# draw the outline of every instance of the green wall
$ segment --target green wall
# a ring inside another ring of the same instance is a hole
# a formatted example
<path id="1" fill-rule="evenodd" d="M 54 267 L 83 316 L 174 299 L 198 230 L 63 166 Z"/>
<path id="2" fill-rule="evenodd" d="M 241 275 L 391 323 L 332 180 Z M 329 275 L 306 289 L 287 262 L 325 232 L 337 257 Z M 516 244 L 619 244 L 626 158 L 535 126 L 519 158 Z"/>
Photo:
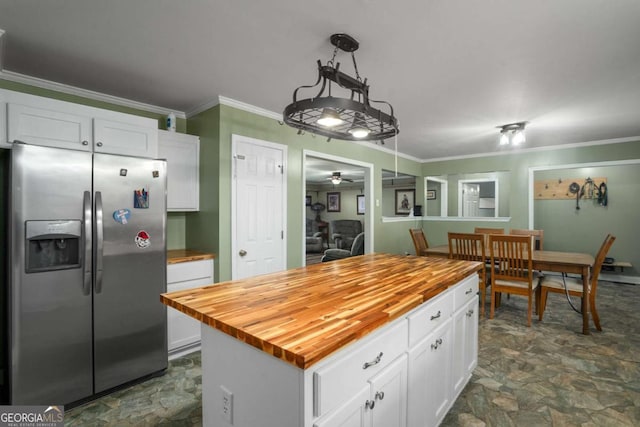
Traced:
<path id="1" fill-rule="evenodd" d="M 422 176 L 435 176 L 460 173 L 502 171 L 506 170 L 510 171 L 509 213 L 511 220 L 504 222 L 459 222 L 451 220 L 436 220 L 424 221 L 423 225 L 430 245 L 446 244 L 448 231 L 472 232 L 475 226 L 510 228 L 528 228 L 528 186 L 529 168 L 634 159 L 640 159 L 640 141 L 588 146 L 549 150 L 531 151 L 501 155 L 428 163 L 422 165 Z M 621 260 L 629 260 L 637 250 L 637 239 L 633 239 L 631 230 L 637 229 L 637 213 L 640 208 L 640 196 L 637 185 L 625 190 L 621 196 L 615 196 L 617 186 L 613 184 L 609 209 L 600 211 L 601 215 L 613 218 L 614 203 L 620 203 L 620 197 L 630 198 L 624 209 L 628 215 L 625 219 L 600 219 L 598 224 L 591 227 L 580 227 L 575 222 L 575 218 L 558 217 L 557 222 L 552 226 L 549 219 L 545 219 L 544 227 L 551 227 L 549 232 L 545 231 L 545 249 L 585 251 L 595 253 L 608 231 L 608 225 L 618 221 L 621 226 L 617 235 L 618 240 L 614 244 L 611 253 Z M 625 274 L 638 275 L 637 262 L 635 270 L 625 270 Z M 455 190 L 449 189 L 449 197 L 455 197 Z M 597 176 L 590 172 L 586 175 Z M 627 254 L 625 249 L 631 249 Z"/>
<path id="2" fill-rule="evenodd" d="M 534 227 L 545 230 L 545 249 L 569 251 L 583 251 L 595 254 L 608 232 L 617 237 L 608 255 L 619 261 L 629 261 L 635 268 L 625 269 L 624 274 L 638 276 L 640 271 L 640 253 L 637 249 L 640 241 L 640 230 L 637 213 L 640 208 L 640 162 L 639 164 L 544 171 L 536 172 L 535 179 L 561 179 L 567 186 L 576 179 L 584 179 L 588 177 L 607 177 L 608 206 L 604 207 L 599 205 L 597 200 L 581 198 L 579 202 L 580 210 L 576 209 L 576 197 L 569 200 L 536 200 L 534 204 Z"/>

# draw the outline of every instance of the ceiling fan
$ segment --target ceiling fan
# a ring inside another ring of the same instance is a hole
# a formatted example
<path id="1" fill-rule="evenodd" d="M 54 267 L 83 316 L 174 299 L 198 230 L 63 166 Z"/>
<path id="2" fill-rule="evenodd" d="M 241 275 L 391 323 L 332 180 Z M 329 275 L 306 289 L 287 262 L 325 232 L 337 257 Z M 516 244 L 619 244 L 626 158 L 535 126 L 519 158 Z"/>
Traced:
<path id="1" fill-rule="evenodd" d="M 339 172 L 333 172 L 332 176 L 326 180 L 330 180 L 334 185 L 338 185 L 339 184 L 343 181 L 349 182 L 353 182 L 353 180 L 352 179 L 344 178 L 341 177 L 341 173 Z"/>

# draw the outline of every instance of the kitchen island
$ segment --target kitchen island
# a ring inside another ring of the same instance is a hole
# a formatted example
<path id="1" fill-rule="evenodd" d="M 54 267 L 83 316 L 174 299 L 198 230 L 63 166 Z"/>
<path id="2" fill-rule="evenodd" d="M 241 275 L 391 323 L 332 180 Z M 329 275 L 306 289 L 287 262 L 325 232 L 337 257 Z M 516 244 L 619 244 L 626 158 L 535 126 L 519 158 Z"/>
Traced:
<path id="1" fill-rule="evenodd" d="M 469 378 L 477 358 L 477 273 L 483 266 L 479 263 L 421 257 L 380 254 L 367 255 L 162 295 L 162 302 L 202 322 L 203 424 L 208 426 L 319 427 L 339 425 L 349 420 L 386 426 L 431 425 L 442 417 Z"/>

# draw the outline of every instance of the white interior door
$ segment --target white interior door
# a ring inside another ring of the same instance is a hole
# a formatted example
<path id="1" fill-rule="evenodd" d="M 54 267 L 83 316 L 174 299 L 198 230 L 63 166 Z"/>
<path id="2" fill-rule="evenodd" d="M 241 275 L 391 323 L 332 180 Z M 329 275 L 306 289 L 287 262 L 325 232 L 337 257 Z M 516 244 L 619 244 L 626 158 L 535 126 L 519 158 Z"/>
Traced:
<path id="1" fill-rule="evenodd" d="M 463 209 L 462 216 L 467 217 L 479 217 L 479 184 L 464 184 L 463 195 Z"/>
<path id="2" fill-rule="evenodd" d="M 233 220 L 232 241 L 232 278 L 239 279 L 286 269 L 285 225 L 286 221 L 286 187 L 285 170 L 286 147 L 281 145 L 240 136 L 232 135 L 233 165 L 232 216 Z"/>

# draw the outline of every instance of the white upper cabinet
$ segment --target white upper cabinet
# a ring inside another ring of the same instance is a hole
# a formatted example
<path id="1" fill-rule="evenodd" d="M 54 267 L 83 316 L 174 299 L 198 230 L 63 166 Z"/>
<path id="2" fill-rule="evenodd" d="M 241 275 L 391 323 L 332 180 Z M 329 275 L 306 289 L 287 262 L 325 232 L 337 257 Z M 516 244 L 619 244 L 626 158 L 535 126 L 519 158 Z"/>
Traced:
<path id="1" fill-rule="evenodd" d="M 6 148 L 16 141 L 45 146 L 148 158 L 158 158 L 157 139 L 157 120 L 41 97 L 9 91 L 2 91 L 0 101 L 0 107 L 6 108 L 6 132 L 2 134 L 7 135 Z M 0 120 L 0 132 L 2 132 L 2 120 Z"/>
<path id="2" fill-rule="evenodd" d="M 94 121 L 94 152 L 125 155 L 139 157 L 157 157 L 157 155 L 150 156 L 151 153 L 157 153 L 157 149 L 158 129 L 154 128 L 142 127 L 138 125 L 96 118 Z"/>
<path id="3" fill-rule="evenodd" d="M 30 144 L 87 151 L 90 151 L 92 138 L 91 117 L 68 113 L 61 111 L 50 110 L 19 104 L 11 103 L 7 105 L 8 115 L 8 138 L 10 142 L 18 141 Z"/>
<path id="4" fill-rule="evenodd" d="M 158 148 L 159 157 L 167 160 L 167 211 L 197 211 L 199 207 L 199 138 L 196 136 L 159 130 L 158 134 L 159 144 Z"/>

